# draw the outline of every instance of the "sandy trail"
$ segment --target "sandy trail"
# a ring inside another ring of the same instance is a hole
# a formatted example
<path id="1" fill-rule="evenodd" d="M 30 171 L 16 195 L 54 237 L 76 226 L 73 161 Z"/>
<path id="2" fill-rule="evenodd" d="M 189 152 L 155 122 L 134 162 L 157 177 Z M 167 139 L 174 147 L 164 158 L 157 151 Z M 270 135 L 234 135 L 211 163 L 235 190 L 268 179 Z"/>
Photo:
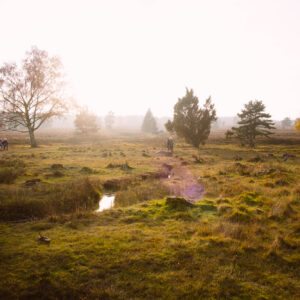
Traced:
<path id="1" fill-rule="evenodd" d="M 161 179 L 163 184 L 176 196 L 180 196 L 191 201 L 191 202 L 195 202 L 203 197 L 204 193 L 204 189 L 186 165 L 179 159 L 172 156 L 157 155 L 156 164 L 159 166 L 157 167 L 164 175 Z"/>

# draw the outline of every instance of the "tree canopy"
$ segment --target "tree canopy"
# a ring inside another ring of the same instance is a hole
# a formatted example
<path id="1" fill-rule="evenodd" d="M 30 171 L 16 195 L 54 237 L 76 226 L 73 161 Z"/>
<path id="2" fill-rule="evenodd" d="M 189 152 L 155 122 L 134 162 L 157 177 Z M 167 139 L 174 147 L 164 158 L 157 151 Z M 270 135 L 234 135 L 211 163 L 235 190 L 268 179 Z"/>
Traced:
<path id="1" fill-rule="evenodd" d="M 227 138 L 232 136 L 238 138 L 242 143 L 246 143 L 251 147 L 255 147 L 256 137 L 262 136 L 269 137 L 273 132 L 270 130 L 275 129 L 274 122 L 270 119 L 271 115 L 264 112 L 265 110 L 265 105 L 260 101 L 256 100 L 254 101 L 250 101 L 244 105 L 242 112 L 237 114 L 240 119 L 238 122 L 239 127 L 232 127 L 231 131 L 228 131 L 226 134 Z"/>
<path id="2" fill-rule="evenodd" d="M 211 96 L 206 100 L 202 108 L 199 107 L 199 100 L 194 94 L 193 90 L 186 88 L 186 94 L 183 98 L 179 98 L 177 103 L 175 104 L 174 109 L 173 121 L 168 120 L 168 121 L 165 125 L 166 129 L 171 133 L 175 132 L 178 136 L 184 138 L 186 142 L 199 149 L 199 144 L 204 144 L 208 137 L 210 133 L 212 121 L 213 122 L 217 120 L 216 115 L 216 111 L 211 101 Z"/>
<path id="3" fill-rule="evenodd" d="M 3 120 L 5 127 L 11 130 L 29 133 L 31 146 L 36 148 L 37 144 L 35 138 L 35 131 L 41 127 L 47 120 L 55 116 L 59 116 L 66 112 L 68 107 L 64 91 L 65 83 L 63 79 L 62 69 L 62 65 L 60 61 L 57 57 L 49 57 L 48 53 L 33 46 L 30 51 L 26 52 L 25 58 L 20 66 L 15 63 L 5 63 L 0 69 L 0 101 L 3 111 Z"/>
<path id="4" fill-rule="evenodd" d="M 158 130 L 156 121 L 150 109 L 149 108 L 144 118 L 141 129 L 143 131 L 141 132 L 150 133 L 156 133 Z"/>
<path id="5" fill-rule="evenodd" d="M 97 123 L 97 116 L 93 114 L 89 113 L 88 109 L 86 108 L 81 108 L 74 121 L 75 126 L 77 131 L 82 134 L 96 133 L 99 129 L 99 125 Z"/>

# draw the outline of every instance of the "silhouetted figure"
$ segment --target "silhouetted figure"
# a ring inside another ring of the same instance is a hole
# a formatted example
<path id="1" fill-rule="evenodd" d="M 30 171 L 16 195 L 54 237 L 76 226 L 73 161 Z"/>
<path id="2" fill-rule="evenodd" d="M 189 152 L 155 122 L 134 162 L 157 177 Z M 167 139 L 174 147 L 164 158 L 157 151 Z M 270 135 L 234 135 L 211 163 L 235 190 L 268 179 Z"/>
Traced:
<path id="1" fill-rule="evenodd" d="M 172 137 L 169 137 L 167 141 L 167 145 L 168 151 L 172 152 L 173 153 L 174 142 Z"/>
<path id="2" fill-rule="evenodd" d="M 0 138 L 0 144 L 1 150 L 8 150 L 8 142 L 6 138 L 2 140 Z"/>

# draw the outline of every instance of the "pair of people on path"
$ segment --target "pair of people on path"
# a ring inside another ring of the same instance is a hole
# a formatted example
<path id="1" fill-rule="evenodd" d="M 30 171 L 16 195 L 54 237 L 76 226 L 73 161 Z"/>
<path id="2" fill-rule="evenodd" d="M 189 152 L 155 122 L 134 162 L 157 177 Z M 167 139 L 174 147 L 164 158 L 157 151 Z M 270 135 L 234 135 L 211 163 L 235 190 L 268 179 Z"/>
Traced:
<path id="1" fill-rule="evenodd" d="M 7 138 L 3 138 L 5 139 L 0 139 L 0 146 L 1 150 L 8 150 L 8 143 Z"/>

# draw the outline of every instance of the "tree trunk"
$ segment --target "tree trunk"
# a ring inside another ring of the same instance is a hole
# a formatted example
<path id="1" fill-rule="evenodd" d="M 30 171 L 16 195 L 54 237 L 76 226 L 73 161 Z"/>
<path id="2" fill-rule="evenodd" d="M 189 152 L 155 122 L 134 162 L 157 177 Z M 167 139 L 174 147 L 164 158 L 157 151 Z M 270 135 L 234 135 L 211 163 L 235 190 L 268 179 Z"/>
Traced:
<path id="1" fill-rule="evenodd" d="M 37 147 L 36 138 L 35 140 L 34 130 L 30 129 L 29 128 L 30 143 L 32 148 Z"/>

